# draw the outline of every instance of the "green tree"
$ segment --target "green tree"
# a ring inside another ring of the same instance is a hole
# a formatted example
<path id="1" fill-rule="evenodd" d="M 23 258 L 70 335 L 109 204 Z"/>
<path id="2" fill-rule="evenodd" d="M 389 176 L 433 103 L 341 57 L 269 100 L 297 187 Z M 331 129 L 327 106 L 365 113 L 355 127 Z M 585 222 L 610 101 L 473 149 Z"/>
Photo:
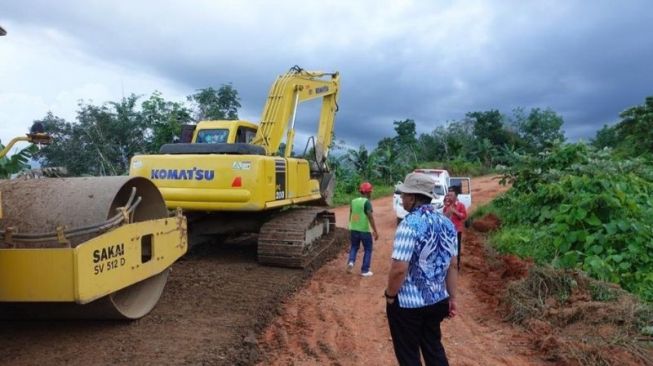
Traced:
<path id="1" fill-rule="evenodd" d="M 384 138 L 378 142 L 377 146 L 373 152 L 370 160 L 373 162 L 373 167 L 374 177 L 386 184 L 391 184 L 403 178 L 409 168 L 412 164 L 408 165 L 398 158 L 399 153 L 398 153 L 395 141 L 390 138 Z"/>
<path id="2" fill-rule="evenodd" d="M 418 136 L 417 141 L 417 153 L 420 158 L 427 161 L 434 161 L 438 159 L 442 154 L 440 150 L 440 146 L 434 134 L 427 134 L 423 133 Z"/>
<path id="3" fill-rule="evenodd" d="M 107 152 L 107 166 L 111 166 L 111 175 L 124 174 L 128 172 L 130 159 L 135 153 L 148 153 L 148 134 L 147 127 L 142 114 L 138 107 L 139 96 L 132 94 L 116 102 L 107 102 L 107 108 L 96 108 L 92 106 L 87 106 L 81 111 L 88 111 L 88 121 L 78 118 L 82 124 L 87 124 L 91 133 L 98 146 L 103 144 Z"/>
<path id="4" fill-rule="evenodd" d="M 617 132 L 616 128 L 605 125 L 604 124 L 603 128 L 597 131 L 596 137 L 592 140 L 592 145 L 598 148 L 610 147 L 612 148 L 616 147 L 619 143 L 619 137 L 617 136 Z"/>
<path id="5" fill-rule="evenodd" d="M 374 168 L 373 164 L 373 160 L 370 154 L 365 146 L 361 145 L 357 150 L 353 149 L 349 149 L 345 158 L 345 160 L 351 164 L 354 170 L 358 175 L 364 179 L 369 179 L 373 176 L 372 172 Z"/>
<path id="6" fill-rule="evenodd" d="M 508 142 L 508 138 L 504 126 L 503 120 L 504 118 L 498 110 L 492 110 L 481 112 L 480 111 L 467 113 L 465 116 L 473 121 L 473 132 L 479 142 L 487 139 L 493 146 L 502 146 Z"/>
<path id="7" fill-rule="evenodd" d="M 155 91 L 148 100 L 144 101 L 141 105 L 143 121 L 147 129 L 146 137 L 148 142 L 147 152 L 156 152 L 164 144 L 172 142 L 175 137 L 179 137 L 181 133 L 181 125 L 192 122 L 191 111 L 181 103 L 168 101 L 163 98 L 160 92 Z"/>
<path id="8" fill-rule="evenodd" d="M 560 130 L 564 122 L 562 117 L 550 109 L 542 110 L 538 108 L 531 109 L 527 116 L 522 108 L 518 108 L 513 111 L 516 126 L 520 136 L 524 140 L 526 152 L 535 153 L 565 141 L 564 133 Z"/>
<path id="9" fill-rule="evenodd" d="M 448 161 L 456 159 L 472 160 L 474 156 L 474 151 L 475 137 L 473 134 L 473 124 L 469 121 L 459 121 L 457 122 L 453 122 L 448 125 L 444 136 L 447 154 L 446 158 Z"/>
<path id="10" fill-rule="evenodd" d="M 415 164 L 417 161 L 416 149 L 417 145 L 416 132 L 416 125 L 413 119 L 407 119 L 402 121 L 394 121 L 393 123 L 396 134 L 394 138 L 399 154 L 406 158 L 406 160 L 413 158 L 412 159 Z"/>
<path id="11" fill-rule="evenodd" d="M 430 135 L 433 141 L 433 145 L 429 146 L 427 145 L 423 145 L 425 150 L 429 150 L 429 149 L 433 152 L 425 154 L 427 156 L 434 156 L 428 160 L 440 161 L 444 161 L 449 160 L 450 156 L 449 152 L 448 139 L 448 131 L 447 127 L 443 126 L 438 126 L 432 131 Z M 424 139 L 420 141 L 428 142 Z"/>
<path id="12" fill-rule="evenodd" d="M 87 138 L 80 127 L 48 112 L 44 118 L 34 122 L 39 122 L 44 126 L 44 130 L 49 133 L 52 138 L 52 143 L 46 146 L 35 155 L 43 167 L 65 167 L 74 176 L 88 174 L 88 166 L 92 161 L 90 147 L 86 142 Z"/>
<path id="13" fill-rule="evenodd" d="M 495 156 L 499 155 L 498 154 L 498 150 L 496 146 L 491 143 L 489 139 L 483 138 L 482 140 L 478 141 L 476 145 L 475 144 L 476 150 L 476 154 L 481 162 L 485 167 L 492 167 L 494 163 Z M 500 145 L 505 147 L 505 144 Z"/>
<path id="14" fill-rule="evenodd" d="M 34 145 L 29 145 L 18 152 L 10 156 L 3 156 L 0 160 L 0 179 L 8 179 L 12 175 L 31 168 L 29 162 L 32 157 L 39 149 Z M 4 149 L 4 145 L 0 143 L 0 150 Z"/>
<path id="15" fill-rule="evenodd" d="M 632 107 L 626 110 L 620 114 L 621 120 L 615 127 L 617 134 L 619 149 L 631 156 L 637 156 L 653 153 L 653 96 L 646 97 L 645 104 Z"/>
<path id="16" fill-rule="evenodd" d="M 41 122 L 46 130 L 53 136 L 53 142 L 39 152 L 39 158 L 43 166 L 65 166 L 72 175 L 119 175 L 127 173 L 130 159 L 134 154 L 147 152 L 147 128 L 143 120 L 142 115 L 137 109 L 138 96 L 132 94 L 118 102 L 108 102 L 101 106 L 80 103 L 76 123 L 69 123 L 49 113 Z"/>
<path id="17" fill-rule="evenodd" d="M 238 119 L 238 110 L 241 106 L 237 90 L 230 84 L 223 84 L 217 91 L 212 87 L 201 89 L 196 93 L 187 97 L 187 100 L 194 104 L 194 117 L 196 121 L 205 120 L 234 120 Z"/>
<path id="18" fill-rule="evenodd" d="M 41 121 L 46 131 L 53 135 L 53 143 L 38 152 L 38 159 L 44 167 L 59 166 L 67 168 L 71 175 L 118 175 L 127 173 L 131 157 L 138 153 L 150 153 L 158 151 L 161 145 L 172 141 L 174 137 L 180 135 L 181 125 L 192 122 L 191 110 L 181 103 L 164 100 L 160 92 L 156 91 L 146 100 L 139 104 L 140 97 L 133 94 L 116 102 L 108 102 L 98 106 L 96 105 L 80 103 L 75 122 L 71 123 L 48 113 Z M 234 90 L 228 89 L 223 95 L 234 94 Z"/>

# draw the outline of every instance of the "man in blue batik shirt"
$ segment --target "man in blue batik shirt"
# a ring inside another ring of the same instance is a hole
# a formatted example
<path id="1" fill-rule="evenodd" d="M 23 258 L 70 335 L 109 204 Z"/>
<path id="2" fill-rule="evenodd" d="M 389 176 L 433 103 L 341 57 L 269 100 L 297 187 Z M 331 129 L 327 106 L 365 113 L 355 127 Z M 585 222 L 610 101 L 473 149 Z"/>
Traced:
<path id="1" fill-rule="evenodd" d="M 441 341 L 440 323 L 444 318 L 456 316 L 456 272 L 450 265 L 457 255 L 457 232 L 452 222 L 434 209 L 431 203 L 433 190 L 435 183 L 431 177 L 422 173 L 410 173 L 398 188 L 401 193 L 402 204 L 409 213 L 398 226 L 393 247 L 392 260 L 387 287 L 385 291 L 387 316 L 396 357 L 400 365 L 421 365 L 420 350 L 427 365 L 448 365 L 446 354 Z"/>

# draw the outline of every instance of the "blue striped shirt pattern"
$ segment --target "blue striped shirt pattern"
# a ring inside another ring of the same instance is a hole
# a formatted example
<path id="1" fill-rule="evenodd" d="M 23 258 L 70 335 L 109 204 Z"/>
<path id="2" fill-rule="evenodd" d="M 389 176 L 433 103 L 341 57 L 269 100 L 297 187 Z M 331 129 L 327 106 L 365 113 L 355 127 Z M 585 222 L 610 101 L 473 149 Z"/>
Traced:
<path id="1" fill-rule="evenodd" d="M 392 259 L 409 262 L 408 274 L 398 294 L 399 305 L 403 308 L 418 308 L 434 304 L 448 297 L 445 280 L 448 268 L 452 257 L 457 255 L 457 232 L 452 222 L 442 214 L 438 212 L 429 204 L 413 209 L 402 221 L 397 229 L 393 246 Z"/>

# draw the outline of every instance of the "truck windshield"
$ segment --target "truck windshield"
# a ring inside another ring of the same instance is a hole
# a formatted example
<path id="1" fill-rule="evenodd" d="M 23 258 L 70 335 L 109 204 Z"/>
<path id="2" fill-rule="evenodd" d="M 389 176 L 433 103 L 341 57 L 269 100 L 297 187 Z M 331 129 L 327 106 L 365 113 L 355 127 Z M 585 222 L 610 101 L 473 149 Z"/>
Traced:
<path id="1" fill-rule="evenodd" d="M 201 130 L 198 133 L 196 143 L 226 143 L 229 133 L 229 129 L 207 129 Z"/>
<path id="2" fill-rule="evenodd" d="M 443 196 L 447 193 L 444 191 L 444 187 L 440 185 L 435 185 L 433 192 L 435 195 L 439 196 Z"/>

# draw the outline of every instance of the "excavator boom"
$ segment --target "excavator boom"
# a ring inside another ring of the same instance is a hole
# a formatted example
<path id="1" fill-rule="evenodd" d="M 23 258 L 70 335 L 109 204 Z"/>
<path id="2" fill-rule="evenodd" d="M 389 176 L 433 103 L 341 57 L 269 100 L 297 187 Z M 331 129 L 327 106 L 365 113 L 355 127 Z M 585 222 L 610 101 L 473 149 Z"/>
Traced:
<path id="1" fill-rule="evenodd" d="M 326 159 L 331 142 L 339 89 L 339 73 L 329 73 L 318 71 L 307 71 L 295 66 L 288 72 L 278 77 L 271 88 L 263 111 L 257 134 L 251 144 L 260 145 L 265 149 L 267 155 L 276 155 L 283 138 L 283 134 L 287 129 L 285 156 L 289 157 L 292 151 L 294 139 L 294 126 L 297 106 L 301 102 L 318 98 L 322 98 L 322 106 L 320 114 L 316 145 L 316 151 L 317 157 L 320 161 Z"/>

